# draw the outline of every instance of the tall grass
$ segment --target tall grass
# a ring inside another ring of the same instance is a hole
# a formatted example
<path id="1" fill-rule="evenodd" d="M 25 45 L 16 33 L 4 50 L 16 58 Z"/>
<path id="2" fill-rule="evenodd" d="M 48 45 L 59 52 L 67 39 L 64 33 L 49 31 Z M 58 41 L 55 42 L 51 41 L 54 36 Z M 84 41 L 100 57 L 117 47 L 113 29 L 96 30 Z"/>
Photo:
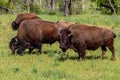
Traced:
<path id="1" fill-rule="evenodd" d="M 96 58 L 101 54 L 101 49 L 99 49 L 95 51 L 87 51 L 87 56 L 86 54 L 85 60 L 79 62 L 77 59 L 78 59 L 78 54 L 72 50 L 67 50 L 68 55 L 66 56 L 57 53 L 62 53 L 60 48 L 59 47 L 59 43 L 57 42 L 51 45 L 47 44 L 44 44 L 42 48 L 42 54 L 38 56 L 39 55 L 33 54 L 27 54 L 27 49 L 26 52 L 23 56 L 17 55 L 11 55 L 11 52 L 8 46 L 10 39 L 16 35 L 17 31 L 13 31 L 11 28 L 11 22 L 15 20 L 16 15 L 0 15 L 0 80 L 115 80 L 113 79 L 119 80 L 120 78 L 119 74 L 120 72 L 120 53 L 120 27 L 120 16 L 116 17 L 105 15 L 74 15 L 66 17 L 59 16 L 39 15 L 43 20 L 46 20 L 55 22 L 62 19 L 66 21 L 69 21 L 77 23 L 87 24 L 110 28 L 113 32 L 115 32 L 117 36 L 115 39 L 115 44 L 114 42 L 115 47 L 117 60 L 116 61 L 112 61 L 110 60 L 111 56 L 111 52 L 108 50 L 105 55 L 104 59 L 101 61 Z M 36 51 L 33 52 L 36 53 Z"/>

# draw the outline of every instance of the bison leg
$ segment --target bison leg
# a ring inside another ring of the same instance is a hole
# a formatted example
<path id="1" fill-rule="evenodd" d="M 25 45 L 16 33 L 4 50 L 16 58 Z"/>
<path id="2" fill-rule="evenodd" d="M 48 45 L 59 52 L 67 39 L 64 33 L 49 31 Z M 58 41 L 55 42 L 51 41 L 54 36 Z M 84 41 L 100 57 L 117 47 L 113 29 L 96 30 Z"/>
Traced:
<path id="1" fill-rule="evenodd" d="M 17 50 L 17 54 L 22 55 L 25 49 L 26 48 L 20 48 Z"/>
<path id="2" fill-rule="evenodd" d="M 37 53 L 38 55 L 41 54 L 42 43 L 39 43 L 38 48 L 38 52 Z"/>
<path id="3" fill-rule="evenodd" d="M 115 49 L 113 45 L 108 46 L 109 49 L 112 53 L 112 60 L 113 60 L 117 59 L 115 57 Z"/>
<path id="4" fill-rule="evenodd" d="M 82 59 L 83 61 L 83 57 L 84 59 L 86 52 L 85 54 L 85 50 L 82 51 L 81 49 L 78 53 L 80 62 Z"/>
<path id="5" fill-rule="evenodd" d="M 84 44 L 76 43 L 75 45 L 74 43 L 75 50 L 74 51 L 78 50 L 77 51 L 79 56 L 79 60 L 81 60 L 85 57 L 86 51 L 85 53 L 86 47 L 86 45 Z"/>
<path id="6" fill-rule="evenodd" d="M 105 53 L 107 50 L 105 45 L 103 45 L 102 47 L 101 45 L 102 52 L 101 57 L 100 55 L 99 59 L 102 60 L 105 54 Z"/>
<path id="7" fill-rule="evenodd" d="M 33 50 L 34 49 L 29 49 L 29 52 L 27 53 L 31 53 Z"/>
<path id="8" fill-rule="evenodd" d="M 83 61 L 84 55 L 85 57 L 84 53 L 78 53 L 80 62 L 82 59 Z"/>
<path id="9" fill-rule="evenodd" d="M 34 46 L 30 46 L 29 48 L 29 52 L 27 53 L 31 53 L 35 48 Z"/>

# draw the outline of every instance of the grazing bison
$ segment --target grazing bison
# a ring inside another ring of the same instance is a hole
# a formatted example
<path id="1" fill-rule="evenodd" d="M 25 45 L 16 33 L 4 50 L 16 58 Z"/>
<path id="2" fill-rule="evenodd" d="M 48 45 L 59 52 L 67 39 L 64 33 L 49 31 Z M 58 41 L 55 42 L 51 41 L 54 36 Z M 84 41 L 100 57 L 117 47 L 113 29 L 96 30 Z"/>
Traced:
<path id="1" fill-rule="evenodd" d="M 106 47 L 108 47 L 112 53 L 112 59 L 115 60 L 115 55 L 114 42 L 115 34 L 109 30 L 108 29 L 104 29 L 99 27 L 91 26 L 80 24 L 76 24 L 72 25 L 68 27 L 61 30 L 60 29 L 59 35 L 60 33 L 60 48 L 65 52 L 68 48 L 72 48 L 73 49 L 77 52 L 78 52 L 79 57 L 80 61 L 83 57 L 84 59 L 85 54 L 85 50 L 95 50 L 100 47 L 101 47 L 102 51 L 102 53 L 100 57 L 100 59 L 102 59 L 104 55 L 107 50 Z"/>
<path id="2" fill-rule="evenodd" d="M 20 49 L 18 48 L 22 45 L 21 44 L 18 38 L 16 37 L 18 36 L 16 36 L 12 38 L 9 43 L 9 48 L 11 49 L 12 53 L 13 55 L 17 49 Z M 35 46 L 29 43 L 25 43 L 24 45 L 26 50 L 27 47 L 29 49 L 29 53 L 30 53 L 34 50 L 33 49 L 37 48 Z"/>
<path id="3" fill-rule="evenodd" d="M 32 19 L 40 19 L 36 14 L 32 13 L 20 13 L 22 14 L 18 14 L 15 20 L 15 21 L 12 22 L 12 26 L 13 30 L 17 30 L 20 24 L 23 20 Z"/>
<path id="4" fill-rule="evenodd" d="M 17 53 L 19 54 L 23 53 L 23 52 L 26 48 L 30 48 L 28 47 L 26 47 L 26 43 L 28 43 L 32 46 L 38 49 L 38 54 L 42 52 L 41 51 L 42 43 L 47 43 L 51 44 L 55 42 L 55 41 L 59 41 L 59 33 L 58 35 L 59 30 L 63 27 L 58 27 L 58 24 L 53 22 L 46 21 L 35 19 L 28 19 L 30 20 L 26 20 L 22 21 L 18 29 L 18 32 L 16 37 L 15 39 L 17 40 L 13 40 L 16 42 L 12 43 L 12 44 L 14 49 L 13 50 L 15 49 L 16 51 L 16 48 L 14 48 L 15 47 L 14 44 L 17 43 L 18 43 L 17 46 L 18 46 L 17 48 Z M 10 49 L 12 50 L 11 48 Z"/>

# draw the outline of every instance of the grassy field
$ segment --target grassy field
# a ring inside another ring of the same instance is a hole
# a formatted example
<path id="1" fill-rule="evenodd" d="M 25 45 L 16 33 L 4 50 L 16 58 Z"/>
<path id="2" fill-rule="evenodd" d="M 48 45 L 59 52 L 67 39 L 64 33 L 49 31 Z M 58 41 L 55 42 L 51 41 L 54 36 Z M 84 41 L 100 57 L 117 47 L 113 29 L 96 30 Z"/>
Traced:
<path id="1" fill-rule="evenodd" d="M 10 15 L 0 15 L 0 80 L 119 80 L 120 78 L 120 16 L 114 17 L 115 16 L 99 15 L 78 15 L 66 17 L 59 16 L 39 15 L 43 20 L 54 21 L 54 22 L 63 19 L 61 20 L 69 21 L 77 23 L 83 23 L 87 24 L 100 26 L 108 28 L 115 32 L 117 36 L 115 39 L 115 47 L 117 60 L 116 61 L 112 61 L 111 58 L 111 52 L 108 50 L 103 60 L 101 61 L 96 58 L 101 54 L 101 50 L 99 49 L 95 51 L 87 51 L 87 54 L 84 60 L 80 62 L 77 60 L 78 54 L 76 53 L 72 50 L 67 50 L 68 55 L 64 55 L 58 54 L 54 51 L 61 51 L 61 49 L 59 47 L 59 43 L 57 42 L 51 45 L 45 44 L 43 45 L 42 49 L 43 51 L 47 51 L 47 53 L 43 52 L 42 53 L 41 55 L 32 54 L 28 54 L 26 49 L 26 53 L 22 56 L 15 54 L 17 55 L 11 55 L 11 52 L 8 46 L 10 39 L 16 35 L 17 31 L 13 31 L 11 28 L 11 23 L 14 19 L 15 21 L 16 16 Z"/>

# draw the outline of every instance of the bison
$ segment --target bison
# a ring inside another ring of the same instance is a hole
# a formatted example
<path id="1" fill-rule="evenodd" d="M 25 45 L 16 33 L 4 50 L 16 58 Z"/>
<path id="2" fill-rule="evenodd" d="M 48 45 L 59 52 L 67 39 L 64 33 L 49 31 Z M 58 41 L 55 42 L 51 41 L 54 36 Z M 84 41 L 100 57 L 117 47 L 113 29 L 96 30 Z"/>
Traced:
<path id="1" fill-rule="evenodd" d="M 107 46 L 112 53 L 112 60 L 115 60 L 115 53 L 114 42 L 114 38 L 116 37 L 114 33 L 108 29 L 98 27 L 94 26 L 91 26 L 83 24 L 74 24 L 66 28 L 60 30 L 59 34 L 60 36 L 60 47 L 64 53 L 68 48 L 72 48 L 74 51 L 78 52 L 79 58 L 81 61 L 84 58 L 85 54 L 85 50 L 95 50 L 100 47 L 101 47 L 102 51 L 102 53 L 100 57 L 98 58 L 103 59 L 103 57 L 106 51 L 108 50 L 106 48 Z"/>
<path id="2" fill-rule="evenodd" d="M 17 49 L 17 53 L 20 54 L 22 54 L 26 48 L 30 48 L 28 47 L 26 47 L 26 43 L 28 43 L 35 48 L 39 49 L 38 50 L 37 54 L 38 52 L 38 54 L 41 53 L 41 48 L 43 43 L 46 43 L 51 44 L 55 42 L 55 41 L 59 41 L 59 35 L 58 33 L 61 28 L 62 30 L 62 27 L 58 26 L 60 25 L 54 22 L 45 21 L 36 19 L 28 19 L 30 20 L 26 20 L 22 21 L 20 25 L 19 24 L 18 32 L 16 38 L 12 41 L 15 42 L 11 44 L 13 45 L 9 45 L 14 48 L 9 48 L 14 51 L 15 50 Z M 17 48 L 15 48 L 14 44 L 17 43 Z"/>
<path id="3" fill-rule="evenodd" d="M 36 14 L 32 13 L 22 13 L 18 14 L 15 20 L 15 21 L 12 22 L 12 28 L 13 30 L 17 30 L 20 24 L 23 20 L 32 19 L 40 19 Z"/>
<path id="4" fill-rule="evenodd" d="M 15 55 L 15 52 L 18 48 L 19 50 L 19 48 L 21 45 L 20 40 L 16 37 L 18 36 L 16 36 L 12 38 L 9 43 L 9 47 L 11 50 L 13 55 L 14 53 Z M 35 46 L 27 42 L 27 43 L 24 44 L 25 49 L 29 48 L 27 49 L 29 49 L 29 53 L 30 53 L 34 50 L 33 49 L 37 48 Z M 16 52 L 20 53 L 18 51 Z"/>

